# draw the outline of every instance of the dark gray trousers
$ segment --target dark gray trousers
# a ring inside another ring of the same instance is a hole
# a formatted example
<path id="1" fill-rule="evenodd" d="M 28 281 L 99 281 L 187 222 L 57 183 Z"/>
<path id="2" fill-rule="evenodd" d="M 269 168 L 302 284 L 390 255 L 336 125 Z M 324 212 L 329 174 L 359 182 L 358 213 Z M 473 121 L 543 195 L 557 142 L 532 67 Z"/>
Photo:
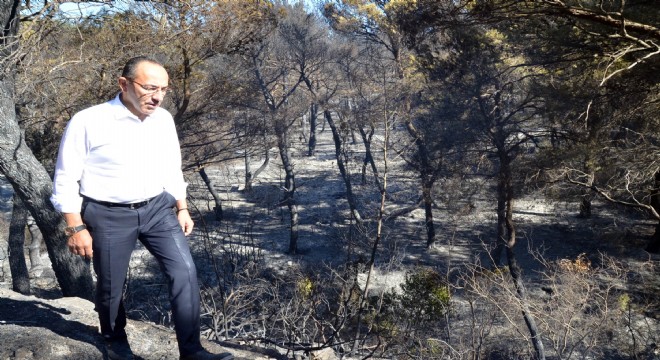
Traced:
<path id="1" fill-rule="evenodd" d="M 187 241 L 173 210 L 176 200 L 168 193 L 164 192 L 146 205 L 137 209 L 110 206 L 89 200 L 83 202 L 82 217 L 93 239 L 93 267 L 97 276 L 96 297 L 96 309 L 99 315 L 101 332 L 106 339 L 121 338 L 125 337 L 126 316 L 122 296 L 131 254 L 138 240 L 154 255 L 168 280 L 170 300 L 180 355 L 184 356 L 201 350 L 200 335 L 200 295 L 196 271 Z"/>

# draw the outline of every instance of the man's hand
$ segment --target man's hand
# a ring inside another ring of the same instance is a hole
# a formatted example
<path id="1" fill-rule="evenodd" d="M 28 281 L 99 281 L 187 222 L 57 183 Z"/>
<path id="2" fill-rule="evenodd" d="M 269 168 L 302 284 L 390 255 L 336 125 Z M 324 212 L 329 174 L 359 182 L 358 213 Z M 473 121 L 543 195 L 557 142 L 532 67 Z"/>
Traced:
<path id="1" fill-rule="evenodd" d="M 89 259 L 91 259 L 93 254 L 92 245 L 92 239 L 91 235 L 87 229 L 79 231 L 69 237 L 67 245 L 70 251 L 75 255 L 79 255 Z M 80 213 L 63 213 L 67 226 L 72 227 L 78 226 L 84 224 Z"/>
<path id="2" fill-rule="evenodd" d="M 92 244 L 92 238 L 88 230 L 85 229 L 76 233 L 69 238 L 67 244 L 69 249 L 73 254 L 82 256 L 86 258 L 91 259 L 93 255 Z"/>
<path id="3" fill-rule="evenodd" d="M 193 220 L 192 220 L 189 212 L 188 209 L 182 209 L 178 211 L 177 212 L 177 217 L 185 236 L 187 236 L 192 232 L 194 224 Z"/>

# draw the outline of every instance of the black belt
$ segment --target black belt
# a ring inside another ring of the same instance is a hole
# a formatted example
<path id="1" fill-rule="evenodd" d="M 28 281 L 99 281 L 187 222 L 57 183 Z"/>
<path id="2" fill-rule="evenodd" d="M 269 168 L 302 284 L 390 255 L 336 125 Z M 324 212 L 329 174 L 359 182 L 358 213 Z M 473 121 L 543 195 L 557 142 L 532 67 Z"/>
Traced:
<path id="1" fill-rule="evenodd" d="M 144 201 L 133 203 L 116 203 L 104 201 L 101 201 L 85 196 L 82 197 L 87 201 L 99 204 L 104 206 L 111 207 L 120 207 L 132 209 L 137 209 L 142 207 L 150 203 L 155 197 L 153 198 L 148 199 Z"/>

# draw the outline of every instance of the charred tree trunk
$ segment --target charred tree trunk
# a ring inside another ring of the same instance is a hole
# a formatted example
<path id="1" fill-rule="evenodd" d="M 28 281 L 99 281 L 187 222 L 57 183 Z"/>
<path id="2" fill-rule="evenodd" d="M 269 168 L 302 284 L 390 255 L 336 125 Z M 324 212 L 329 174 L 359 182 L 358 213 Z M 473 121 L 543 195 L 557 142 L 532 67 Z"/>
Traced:
<path id="1" fill-rule="evenodd" d="M 249 153 L 246 148 L 244 155 L 245 180 L 244 185 L 244 191 L 247 192 L 251 192 L 252 190 L 253 174 L 251 170 L 251 157 L 250 153 Z"/>
<path id="2" fill-rule="evenodd" d="M 427 241 L 426 245 L 428 249 L 434 246 L 436 239 L 436 235 L 434 223 L 433 212 L 433 200 L 431 191 L 432 191 L 431 187 L 425 183 L 426 186 L 423 186 L 423 200 L 425 212 L 425 224 L 427 232 Z"/>
<path id="3" fill-rule="evenodd" d="M 579 217 L 582 218 L 590 218 L 592 214 L 592 204 L 593 196 L 589 190 L 586 190 L 582 195 L 581 203 L 580 204 Z"/>
<path id="4" fill-rule="evenodd" d="M 262 171 L 266 170 L 266 169 L 270 163 L 270 153 L 267 148 L 264 152 L 264 161 L 259 168 L 252 173 L 250 169 L 250 154 L 246 152 L 245 155 L 245 191 L 252 191 L 252 184 Z"/>
<path id="5" fill-rule="evenodd" d="M 54 208 L 49 199 L 52 192 L 52 181 L 41 164 L 37 160 L 24 142 L 17 125 L 8 127 L 5 121 L 0 120 L 4 124 L 0 142 L 4 140 L 10 140 L 16 148 L 10 149 L 0 146 L 0 169 L 13 186 L 14 191 L 23 201 L 26 207 L 32 215 L 44 238 L 53 269 L 64 296 L 75 296 L 92 300 L 94 290 L 89 264 L 80 257 L 71 254 L 66 245 L 68 240 L 62 230 L 65 225 L 62 216 Z M 4 132 L 8 128 L 12 133 Z M 4 97 L 0 93 L 0 98 Z M 0 118 L 4 118 L 1 113 Z"/>
<path id="6" fill-rule="evenodd" d="M 433 213 L 433 201 L 432 190 L 435 180 L 434 171 L 426 144 L 422 136 L 412 122 L 408 119 L 406 122 L 406 127 L 417 148 L 418 171 L 420 176 L 425 213 L 425 224 L 427 232 L 427 248 L 431 248 L 435 243 L 436 237 Z"/>
<path id="7" fill-rule="evenodd" d="M 495 267 L 500 267 L 502 264 L 502 252 L 512 241 L 515 245 L 515 232 L 512 237 L 510 230 L 507 237 L 507 230 L 508 226 L 513 226 L 507 217 L 510 215 L 507 210 L 510 208 L 513 197 L 511 186 L 512 177 L 510 168 L 512 160 L 506 148 L 506 135 L 502 133 L 501 129 L 496 126 L 491 130 L 492 139 L 496 149 L 499 161 L 498 177 L 496 194 L 497 202 L 497 236 L 495 246 L 489 256 L 493 262 Z"/>
<path id="8" fill-rule="evenodd" d="M 648 252 L 658 254 L 656 253 L 660 253 L 660 219 L 658 219 L 658 223 L 656 224 L 656 228 L 651 241 L 648 245 L 646 249 Z M 654 209 L 656 213 L 660 213 L 660 170 L 655 175 L 655 188 L 654 193 L 651 198 L 651 204 Z"/>
<path id="9" fill-rule="evenodd" d="M 0 72 L 0 170 L 12 185 L 15 193 L 20 197 L 37 224 L 44 237 L 54 272 L 64 296 L 76 296 L 92 300 L 94 292 L 92 278 L 89 266 L 81 257 L 72 255 L 66 246 L 67 238 L 61 229 L 64 227 L 63 217 L 54 208 L 49 199 L 52 192 L 52 180 L 42 165 L 36 158 L 25 142 L 24 137 L 19 127 L 15 110 L 14 96 L 15 68 L 8 58 L 15 47 L 8 43 L 15 40 L 18 28 L 18 17 L 21 2 L 17 0 L 0 0 L 0 23 L 3 28 L 3 35 L 0 39 L 0 58 L 8 59 Z"/>
<path id="10" fill-rule="evenodd" d="M 516 292 L 520 300 L 521 311 L 525 322 L 531 337 L 531 341 L 536 353 L 536 360 L 545 360 L 544 346 L 535 320 L 529 309 L 526 292 L 522 278 L 522 273 L 520 267 L 517 262 L 513 249 L 516 242 L 516 238 L 515 227 L 512 218 L 513 201 L 510 190 L 507 197 L 506 214 L 507 241 L 506 250 L 509 269 Z"/>
<path id="11" fill-rule="evenodd" d="M 374 175 L 374 180 L 379 190 L 383 186 L 381 186 L 377 168 L 374 160 L 371 148 L 371 143 L 373 136 L 375 132 L 375 129 L 372 125 L 368 134 L 361 126 L 359 129 L 365 148 L 365 157 L 363 161 L 362 174 L 362 183 L 364 186 L 367 182 L 366 177 L 366 168 L 368 163 L 371 167 L 372 171 Z"/>
<path id="12" fill-rule="evenodd" d="M 506 196 L 506 176 L 501 169 L 498 176 L 497 193 L 497 236 L 495 246 L 490 255 L 491 258 L 494 263 L 495 267 L 500 267 L 502 264 L 502 253 L 507 242 L 506 233 L 507 226 L 506 217 L 506 209 L 507 203 Z M 505 166 L 501 164 L 500 167 Z"/>
<path id="13" fill-rule="evenodd" d="M 657 225 L 656 223 L 656 228 L 651 241 L 648 245 L 646 249 L 648 252 L 656 254 L 660 253 L 660 222 L 659 220 Z"/>
<path id="14" fill-rule="evenodd" d="M 288 252 L 291 254 L 296 254 L 298 250 L 297 245 L 299 236 L 298 221 L 298 214 L 297 205 L 295 201 L 295 192 L 296 188 L 295 181 L 295 175 L 292 163 L 288 153 L 288 139 L 286 130 L 278 129 L 280 130 L 276 130 L 278 141 L 278 146 L 279 152 L 285 173 L 284 196 L 282 203 L 286 204 L 289 210 L 290 216 L 290 239 Z"/>
<path id="15" fill-rule="evenodd" d="M 360 299 L 357 320 L 356 333 L 354 339 L 353 345 L 350 352 L 351 356 L 355 355 L 359 342 L 362 337 L 361 335 L 362 319 L 365 305 L 369 295 L 372 273 L 373 275 L 375 261 L 380 243 L 382 239 L 383 231 L 383 223 L 385 220 L 385 208 L 387 197 L 388 156 L 389 130 L 386 122 L 385 127 L 385 136 L 383 150 L 383 161 L 384 167 L 382 187 L 379 187 L 380 197 L 380 204 L 377 219 L 376 237 L 371 249 L 371 255 L 369 261 L 369 268 L 363 291 Z"/>
<path id="16" fill-rule="evenodd" d="M 316 135 L 316 129 L 318 122 L 318 106 L 316 103 L 312 103 L 310 107 L 310 122 L 308 146 L 308 156 L 312 156 L 314 155 L 317 142 Z"/>
<path id="17" fill-rule="evenodd" d="M 264 161 L 257 170 L 253 174 L 251 170 L 250 159 L 250 154 L 246 150 L 245 157 L 245 186 L 244 191 L 248 192 L 252 191 L 252 184 L 259 174 L 268 167 L 270 160 L 270 156 L 269 149 L 266 149 L 264 153 Z"/>
<path id="18" fill-rule="evenodd" d="M 325 110 L 324 113 L 325 118 L 333 134 L 333 141 L 335 145 L 335 155 L 340 173 L 344 181 L 347 195 L 347 199 L 351 213 L 357 222 L 361 222 L 362 220 L 356 206 L 356 201 L 353 193 L 351 179 L 345 165 L 345 159 L 343 153 L 343 143 L 341 135 L 335 123 L 329 110 Z"/>
<path id="19" fill-rule="evenodd" d="M 29 271 L 32 272 L 36 270 L 41 269 L 43 265 L 41 258 L 41 246 L 43 242 L 43 237 L 36 224 L 33 219 L 28 219 L 28 230 L 31 236 L 31 241 L 29 247 L 29 254 L 30 264 Z"/>
<path id="20" fill-rule="evenodd" d="M 581 190 L 582 194 L 581 199 L 579 215 L 580 218 L 590 218 L 592 214 L 592 204 L 594 197 L 593 191 L 589 188 L 582 188 Z M 589 174 L 593 174 L 589 165 L 590 160 L 588 158 L 585 163 L 584 168 L 585 173 Z M 589 185 L 593 185 L 591 181 Z M 593 175 L 591 178 L 593 179 Z"/>
<path id="21" fill-rule="evenodd" d="M 215 205 L 213 209 L 214 211 L 216 221 L 222 221 L 223 217 L 222 201 L 207 173 L 205 170 L 205 167 L 200 167 L 199 173 L 212 196 L 214 200 Z"/>
<path id="22" fill-rule="evenodd" d="M 13 207 L 9 230 L 8 245 L 8 250 L 10 270 L 12 278 L 12 289 L 17 292 L 26 295 L 30 295 L 30 283 L 28 269 L 26 263 L 24 246 L 25 240 L 25 230 L 27 223 L 28 213 L 19 197 L 14 194 L 13 201 Z"/>
<path id="23" fill-rule="evenodd" d="M 545 360 L 544 346 L 540 336 L 539 331 L 534 318 L 530 311 L 522 276 L 522 272 L 515 256 L 514 249 L 516 242 L 516 231 L 513 219 L 513 194 L 511 166 L 512 159 L 504 152 L 504 148 L 500 148 L 501 161 L 500 172 L 500 182 L 498 185 L 498 190 L 502 190 L 498 197 L 498 211 L 500 207 L 499 200 L 503 200 L 503 223 L 506 238 L 503 238 L 506 250 L 509 269 L 516 292 L 520 301 L 522 314 L 530 335 L 532 344 L 535 350 L 537 360 Z M 498 226 L 500 220 L 498 212 Z"/>

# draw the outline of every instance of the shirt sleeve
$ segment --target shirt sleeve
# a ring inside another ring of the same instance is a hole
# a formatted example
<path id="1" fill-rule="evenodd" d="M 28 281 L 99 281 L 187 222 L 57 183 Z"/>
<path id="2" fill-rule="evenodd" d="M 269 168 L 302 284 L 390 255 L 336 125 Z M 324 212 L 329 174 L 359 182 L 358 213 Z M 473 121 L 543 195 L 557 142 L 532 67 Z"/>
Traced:
<path id="1" fill-rule="evenodd" d="M 168 129 L 166 129 L 165 144 L 168 155 L 167 168 L 165 171 L 165 184 L 164 189 L 169 193 L 177 200 L 181 200 L 186 199 L 186 192 L 188 184 L 184 180 L 182 169 L 182 163 L 180 145 L 174 122 L 170 114 L 168 124 Z"/>
<path id="2" fill-rule="evenodd" d="M 54 177 L 53 193 L 50 199 L 56 209 L 61 212 L 66 213 L 78 213 L 81 211 L 82 199 L 79 193 L 80 190 L 79 185 L 88 151 L 86 144 L 86 133 L 83 119 L 79 115 L 75 115 L 69 122 L 66 128 L 60 144 Z"/>

